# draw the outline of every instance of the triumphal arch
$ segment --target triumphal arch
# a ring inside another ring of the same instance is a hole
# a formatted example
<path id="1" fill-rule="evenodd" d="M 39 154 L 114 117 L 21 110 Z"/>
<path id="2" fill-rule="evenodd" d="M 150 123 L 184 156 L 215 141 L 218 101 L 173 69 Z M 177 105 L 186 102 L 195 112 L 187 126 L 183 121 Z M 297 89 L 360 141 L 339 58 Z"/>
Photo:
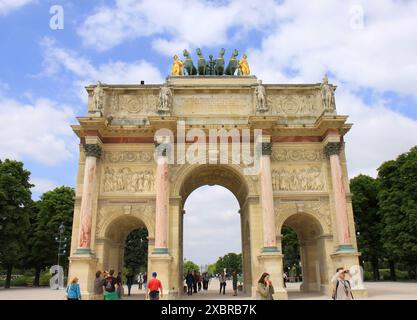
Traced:
<path id="1" fill-rule="evenodd" d="M 244 291 L 254 297 L 259 276 L 265 271 L 271 274 L 276 298 L 288 298 L 283 283 L 283 262 L 281 231 L 284 224 L 295 230 L 299 238 L 303 275 L 302 291 L 318 291 L 330 294 L 329 282 L 337 267 L 359 265 L 357 247 L 346 164 L 344 136 L 351 128 L 346 115 L 337 115 L 334 96 L 335 86 L 328 83 L 327 76 L 318 84 L 264 84 L 250 73 L 246 55 L 239 61 L 235 51 L 227 68 L 221 68 L 221 58 L 200 63 L 195 67 L 188 53 L 184 62 L 175 57 L 171 74 L 163 84 L 98 84 L 88 86 L 88 114 L 79 118 L 73 129 L 81 141 L 72 235 L 69 277 L 78 276 L 84 297 L 92 296 L 95 270 L 122 270 L 125 237 L 134 229 L 146 226 L 149 237 L 148 273 L 157 271 L 169 298 L 180 298 L 183 286 L 183 228 L 184 204 L 189 194 L 199 186 L 216 184 L 226 187 L 234 194 L 240 204 L 244 284 Z M 360 284 L 353 288 L 357 295 L 367 293 Z"/>

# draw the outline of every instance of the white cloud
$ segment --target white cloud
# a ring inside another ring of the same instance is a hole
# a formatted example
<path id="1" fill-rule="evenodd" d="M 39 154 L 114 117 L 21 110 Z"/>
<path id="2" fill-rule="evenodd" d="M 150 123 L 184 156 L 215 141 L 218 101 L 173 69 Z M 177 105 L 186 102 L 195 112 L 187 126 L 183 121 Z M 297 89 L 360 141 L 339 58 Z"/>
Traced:
<path id="1" fill-rule="evenodd" d="M 109 83 L 113 84 L 118 83 L 139 83 L 143 80 L 147 83 L 161 83 L 163 78 L 159 70 L 150 63 L 144 60 L 134 61 L 130 63 L 121 61 L 112 61 L 96 66 L 86 58 L 78 54 L 77 52 L 59 47 L 53 39 L 46 37 L 40 42 L 44 50 L 44 75 L 58 77 L 67 72 L 75 79 L 73 83 L 76 94 L 79 95 L 82 101 L 86 101 L 86 95 L 84 86 L 100 81 L 104 83 Z"/>
<path id="2" fill-rule="evenodd" d="M 34 1 L 32 0 L 0 0 L 0 15 L 6 15 L 11 12 L 16 10 Z"/>
<path id="3" fill-rule="evenodd" d="M 58 185 L 56 182 L 46 179 L 34 177 L 31 177 L 30 182 L 31 184 L 35 184 L 34 185 L 31 190 L 36 193 L 42 194 L 48 191 L 55 189 Z"/>
<path id="4" fill-rule="evenodd" d="M 130 0 L 117 0 L 113 6 L 100 6 L 93 14 L 88 16 L 78 31 L 85 45 L 101 50 L 106 50 L 118 45 L 124 41 L 138 38 L 163 34 L 167 39 L 159 39 L 153 47 L 161 52 L 172 56 L 180 43 L 185 47 L 212 46 L 218 46 L 227 43 L 238 34 L 251 29 L 261 29 L 274 20 L 277 7 L 272 0 L 260 1 L 243 0 L 226 2 L 222 1 L 192 1 L 182 0 L 173 2 L 168 0 L 155 1 L 149 0 L 140 1 Z M 173 44 L 172 51 L 167 50 L 167 44 Z"/>
<path id="5" fill-rule="evenodd" d="M 73 157 L 75 153 L 75 144 L 69 144 L 70 138 L 74 139 L 73 133 L 70 127 L 75 115 L 71 107 L 67 106 L 60 106 L 56 103 L 47 99 L 39 99 L 30 104 L 24 104 L 18 101 L 0 95 L 0 121 L 2 124 L 0 128 L 0 158 L 23 159 L 28 158 L 47 165 L 54 165 Z"/>
<path id="6" fill-rule="evenodd" d="M 241 241 L 240 224 L 239 205 L 234 195 L 229 191 L 223 187 L 217 186 L 204 186 L 191 193 L 185 204 L 184 227 L 184 257 L 198 264 L 206 264 L 215 262 L 220 257 L 230 252 L 241 253 Z"/>
<path id="7" fill-rule="evenodd" d="M 251 70 L 265 80 L 273 82 L 319 82 L 326 71 L 330 71 L 338 81 L 342 81 L 353 87 L 369 87 L 382 92 L 390 90 L 403 94 L 417 95 L 415 88 L 417 81 L 417 41 L 413 41 L 417 36 L 417 1 L 372 0 L 368 1 L 335 1 L 325 0 L 310 2 L 291 0 L 279 6 L 278 24 L 272 28 L 270 34 L 263 39 L 261 48 L 250 50 L 249 55 Z M 363 29 L 357 19 L 360 15 L 357 10 L 363 10 Z M 295 75 L 290 77 L 285 75 L 287 70 L 292 70 Z"/>
<path id="8" fill-rule="evenodd" d="M 375 177 L 377 172 L 376 169 L 385 161 L 394 159 L 400 154 L 406 152 L 412 147 L 417 145 L 417 121 L 409 118 L 387 108 L 382 100 L 371 106 L 366 106 L 359 98 L 348 92 L 343 90 L 338 95 L 338 105 L 339 113 L 350 115 L 348 122 L 352 122 L 354 125 L 349 133 L 345 136 L 347 162 L 350 178 L 361 173 L 370 175 Z"/>

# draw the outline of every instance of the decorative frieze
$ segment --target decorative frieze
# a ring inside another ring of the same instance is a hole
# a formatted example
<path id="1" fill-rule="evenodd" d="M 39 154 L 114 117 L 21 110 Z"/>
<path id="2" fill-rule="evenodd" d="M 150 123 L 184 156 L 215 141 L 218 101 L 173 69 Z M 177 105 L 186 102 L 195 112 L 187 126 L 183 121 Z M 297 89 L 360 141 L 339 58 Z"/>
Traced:
<path id="1" fill-rule="evenodd" d="M 146 170 L 136 171 L 129 168 L 121 168 L 105 167 L 104 173 L 103 192 L 126 192 L 130 193 L 147 192 L 153 192 L 155 188 L 155 179 L 154 174 L 152 170 Z"/>
<path id="2" fill-rule="evenodd" d="M 152 161 L 153 159 L 153 152 L 143 151 L 123 151 L 119 152 L 105 152 L 103 157 L 105 162 L 114 163 L 134 163 L 138 162 L 147 163 Z"/>
<path id="3" fill-rule="evenodd" d="M 272 182 L 274 191 L 325 191 L 325 185 L 321 168 L 320 166 L 309 166 L 311 167 L 299 168 L 281 168 L 272 170 Z"/>
<path id="4" fill-rule="evenodd" d="M 324 160 L 324 155 L 322 150 L 318 149 L 302 149 L 298 148 L 288 149 L 282 149 L 278 147 L 277 149 L 273 151 L 272 156 L 272 161 L 285 162 L 302 162 L 319 161 Z"/>

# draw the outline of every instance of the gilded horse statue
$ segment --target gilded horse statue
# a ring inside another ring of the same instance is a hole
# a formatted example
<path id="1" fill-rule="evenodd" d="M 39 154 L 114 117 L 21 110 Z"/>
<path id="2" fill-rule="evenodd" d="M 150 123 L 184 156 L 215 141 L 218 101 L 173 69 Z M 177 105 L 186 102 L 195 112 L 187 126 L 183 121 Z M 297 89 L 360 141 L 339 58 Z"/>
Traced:
<path id="1" fill-rule="evenodd" d="M 198 74 L 201 75 L 205 75 L 206 73 L 206 61 L 200 48 L 198 48 L 197 47 L 196 52 L 199 57 L 198 62 L 198 67 L 197 65 L 198 70 Z"/>
<path id="2" fill-rule="evenodd" d="M 184 57 L 186 58 L 184 62 L 184 69 L 187 71 L 187 75 L 197 75 L 197 70 L 193 63 L 193 62 L 188 51 L 185 49 L 183 52 Z"/>
<path id="3" fill-rule="evenodd" d="M 238 68 L 238 61 L 236 58 L 238 55 L 238 50 L 236 49 L 234 49 L 231 57 L 228 64 L 226 69 L 225 72 L 226 75 L 234 75 L 236 71 Z"/>
<path id="4" fill-rule="evenodd" d="M 216 59 L 215 64 L 215 75 L 223 75 L 224 73 L 224 59 L 223 57 L 225 53 L 225 49 L 223 48 L 222 47 L 219 53 L 219 57 Z"/>

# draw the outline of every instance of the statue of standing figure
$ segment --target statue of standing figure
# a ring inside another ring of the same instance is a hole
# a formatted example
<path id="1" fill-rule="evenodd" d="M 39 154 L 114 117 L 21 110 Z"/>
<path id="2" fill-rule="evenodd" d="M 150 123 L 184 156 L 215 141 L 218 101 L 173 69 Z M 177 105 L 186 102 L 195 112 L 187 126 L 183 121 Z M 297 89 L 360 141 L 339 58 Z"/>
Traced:
<path id="1" fill-rule="evenodd" d="M 215 75 L 215 61 L 213 61 L 213 56 L 211 53 L 209 56 L 209 60 L 206 62 L 205 75 Z"/>
<path id="2" fill-rule="evenodd" d="M 157 110 L 158 114 L 162 114 L 165 115 L 169 114 L 171 109 L 172 93 L 170 89 L 165 85 L 161 87 L 159 94 L 159 105 Z"/>
<path id="3" fill-rule="evenodd" d="M 247 55 L 245 54 L 243 54 L 242 59 L 238 61 L 239 69 L 239 75 L 243 76 L 247 76 L 250 75 L 250 70 L 249 65 L 247 59 Z"/>
<path id="4" fill-rule="evenodd" d="M 104 94 L 102 86 L 102 84 L 99 80 L 93 91 L 93 97 L 94 111 L 101 111 L 103 107 L 103 98 Z"/>
<path id="5" fill-rule="evenodd" d="M 174 55 L 173 58 L 174 59 L 171 70 L 171 75 L 174 76 L 182 76 L 183 74 L 183 63 L 180 59 L 179 61 L 178 55 Z"/>
<path id="6" fill-rule="evenodd" d="M 321 85 L 321 93 L 322 101 L 325 111 L 335 111 L 336 107 L 335 106 L 335 101 L 334 94 L 335 88 L 331 85 L 328 82 L 328 78 L 326 73 L 323 79 L 323 83 Z"/>
<path id="7" fill-rule="evenodd" d="M 266 93 L 265 87 L 262 85 L 262 81 L 260 80 L 258 80 L 258 84 L 255 90 L 256 104 L 257 102 L 256 110 L 257 112 L 264 113 L 268 111 L 269 110 L 267 106 Z"/>

